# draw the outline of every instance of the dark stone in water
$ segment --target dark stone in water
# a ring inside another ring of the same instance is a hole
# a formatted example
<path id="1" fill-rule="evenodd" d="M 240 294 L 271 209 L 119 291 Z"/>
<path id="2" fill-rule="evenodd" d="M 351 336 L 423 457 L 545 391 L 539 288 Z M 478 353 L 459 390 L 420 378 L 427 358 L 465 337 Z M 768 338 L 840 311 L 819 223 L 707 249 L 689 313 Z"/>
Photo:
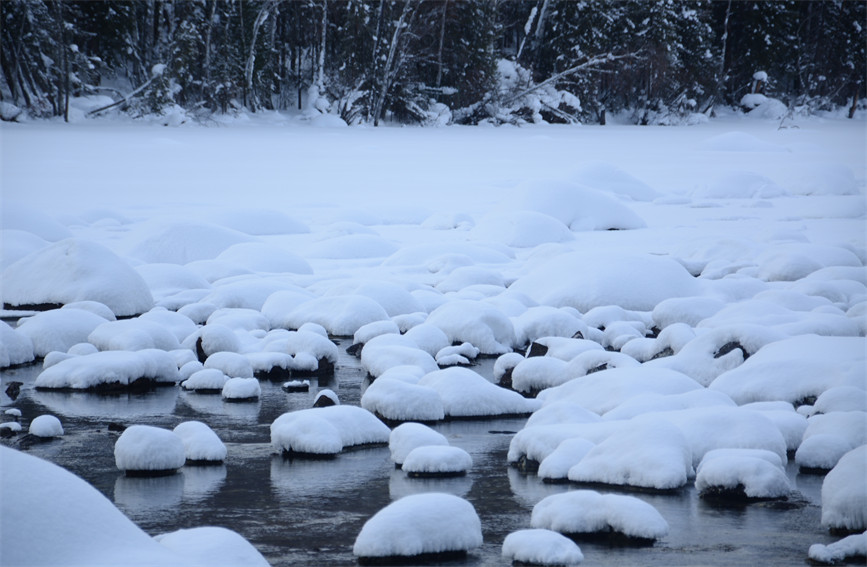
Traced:
<path id="1" fill-rule="evenodd" d="M 282 453 L 283 458 L 290 461 L 295 459 L 302 460 L 318 461 L 319 460 L 332 460 L 336 459 L 339 453 L 312 453 L 289 450 L 289 451 L 284 450 Z"/>
<path id="2" fill-rule="evenodd" d="M 253 397 L 235 398 L 223 398 L 223 402 L 234 403 L 250 403 L 257 402 L 259 399 L 258 395 Z"/>
<path id="3" fill-rule="evenodd" d="M 316 370 L 310 371 L 293 371 L 293 376 L 332 376 L 335 371 L 335 364 L 329 360 L 324 358 L 318 360 L 318 365 Z"/>
<path id="4" fill-rule="evenodd" d="M 786 496 L 777 498 L 750 497 L 746 494 L 745 487 L 739 483 L 736 487 L 732 488 L 717 486 L 712 486 L 699 493 L 699 496 L 710 503 L 721 506 L 731 505 L 736 506 L 759 502 L 787 500 Z"/>
<path id="5" fill-rule="evenodd" d="M 498 382 L 498 386 L 508 389 L 513 390 L 512 375 L 513 369 L 509 367 L 500 378 Z"/>
<path id="6" fill-rule="evenodd" d="M 115 432 L 122 432 L 126 430 L 126 426 L 122 424 L 114 422 L 110 422 L 107 427 L 108 431 Z"/>
<path id="7" fill-rule="evenodd" d="M 671 347 L 665 347 L 665 348 L 652 356 L 651 359 L 652 360 L 671 356 L 675 353 Z"/>
<path id="8" fill-rule="evenodd" d="M 410 556 L 363 557 L 358 557 L 358 564 L 366 566 L 413 566 L 426 563 L 433 564 L 438 564 L 446 562 L 462 561 L 466 559 L 467 553 L 464 549 L 457 551 L 449 551 L 437 553 L 426 553 Z"/>
<path id="9" fill-rule="evenodd" d="M 545 345 L 533 341 L 529 347 L 526 354 L 526 358 L 534 357 L 543 356 L 548 352 L 549 348 Z"/>
<path id="10" fill-rule="evenodd" d="M 185 466 L 205 467 L 214 466 L 214 467 L 221 466 L 225 463 L 221 460 L 215 460 L 193 459 L 187 459 L 185 462 Z"/>
<path id="11" fill-rule="evenodd" d="M 540 465 L 541 464 L 537 461 L 527 458 L 526 455 L 522 455 L 514 464 L 515 468 L 522 473 L 527 474 L 533 474 L 537 473 Z"/>
<path id="12" fill-rule="evenodd" d="M 832 470 L 827 468 L 813 467 L 809 467 L 799 466 L 799 474 L 816 475 L 820 476 L 825 475 Z"/>
<path id="13" fill-rule="evenodd" d="M 411 472 L 407 471 L 407 476 L 411 478 L 454 478 L 459 477 L 466 476 L 466 471 L 444 472 Z"/>
<path id="14" fill-rule="evenodd" d="M 203 365 L 207 358 L 207 354 L 204 351 L 203 346 L 203 342 L 201 337 L 199 337 L 196 342 L 196 353 L 198 359 Z"/>
<path id="15" fill-rule="evenodd" d="M 14 305 L 3 302 L 3 309 L 9 311 L 48 311 L 62 308 L 64 304 L 58 303 L 47 303 Z"/>
<path id="16" fill-rule="evenodd" d="M 159 384 L 155 379 L 146 377 L 140 377 L 130 383 L 126 384 L 119 382 L 104 382 L 88 388 L 62 388 L 36 387 L 35 389 L 41 391 L 70 392 L 86 392 L 111 395 L 121 393 L 146 393 L 155 390 L 158 385 L 174 386 L 174 383 Z"/>
<path id="17" fill-rule="evenodd" d="M 654 545 L 656 539 L 628 535 L 610 528 L 606 531 L 575 533 L 563 533 L 563 535 L 571 539 L 580 545 L 582 543 L 591 543 L 607 545 L 610 547 L 650 547 Z"/>
<path id="18" fill-rule="evenodd" d="M 15 431 L 10 428 L 6 427 L 2 427 L 4 428 L 0 428 L 0 438 L 10 438 L 15 436 L 18 432 Z"/>
<path id="19" fill-rule="evenodd" d="M 726 343 L 714 354 L 714 358 L 717 359 L 739 348 L 742 352 L 744 360 L 749 358 L 750 354 L 747 350 L 742 344 L 737 341 L 731 341 Z"/>
<path id="20" fill-rule="evenodd" d="M 282 389 L 287 392 L 292 393 L 304 392 L 308 392 L 310 385 L 308 381 L 297 381 L 294 383 L 291 382 L 282 384 Z"/>
<path id="21" fill-rule="evenodd" d="M 144 478 L 153 477 L 162 477 L 174 475 L 178 472 L 178 469 L 165 469 L 161 470 L 128 470 L 124 471 L 126 476 L 131 477 L 140 477 Z"/>
<path id="22" fill-rule="evenodd" d="M 254 373 L 254 377 L 258 379 L 273 382 L 284 382 L 290 379 L 292 375 L 291 369 L 284 368 L 279 366 L 275 366 L 267 370 L 259 371 Z"/>
<path id="23" fill-rule="evenodd" d="M 22 382 L 12 381 L 8 385 L 5 391 L 6 395 L 12 400 L 15 401 L 20 393 L 20 388 L 23 384 Z"/>
<path id="24" fill-rule="evenodd" d="M 360 357 L 361 351 L 364 347 L 364 343 L 355 343 L 346 348 L 346 353 L 352 356 L 356 357 Z"/>
<path id="25" fill-rule="evenodd" d="M 314 402 L 312 407 L 327 407 L 337 405 L 335 401 L 330 397 L 326 395 L 322 395 L 321 392 L 316 398 Z"/>

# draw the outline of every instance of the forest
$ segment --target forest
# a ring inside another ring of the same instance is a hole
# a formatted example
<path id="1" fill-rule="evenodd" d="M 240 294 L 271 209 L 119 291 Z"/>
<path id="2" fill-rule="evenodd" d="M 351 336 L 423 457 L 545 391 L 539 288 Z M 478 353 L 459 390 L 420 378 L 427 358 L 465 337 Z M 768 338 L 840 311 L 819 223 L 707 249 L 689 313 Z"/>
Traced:
<path id="1" fill-rule="evenodd" d="M 220 113 L 299 110 L 339 115 L 347 124 L 493 124 L 534 122 L 603 124 L 613 112 L 635 124 L 680 124 L 699 114 L 711 117 L 719 107 L 738 107 L 746 94 L 757 92 L 781 101 L 790 112 L 809 113 L 844 107 L 853 115 L 864 95 L 867 3 L 860 1 L 625 0 L 616 2 L 539 0 L 155 0 L 119 1 L 5 0 L 0 3 L 0 117 L 69 118 L 71 100 L 93 100 L 88 117 L 117 111 L 136 117 L 176 110 L 197 121 Z"/>

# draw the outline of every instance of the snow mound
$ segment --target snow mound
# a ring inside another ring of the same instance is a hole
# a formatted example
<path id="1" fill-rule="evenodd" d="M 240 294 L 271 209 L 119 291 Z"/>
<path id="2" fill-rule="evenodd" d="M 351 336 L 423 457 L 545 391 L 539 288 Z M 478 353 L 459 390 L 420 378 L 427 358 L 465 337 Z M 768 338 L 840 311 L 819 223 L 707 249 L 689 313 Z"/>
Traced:
<path id="1" fill-rule="evenodd" d="M 355 406 L 341 405 L 326 406 L 286 413 L 277 418 L 271 425 L 271 442 L 275 449 L 288 453 L 299 453 L 319 455 L 335 455 L 345 448 L 358 445 L 388 443 L 390 432 L 389 428 L 367 410 Z"/>
<path id="2" fill-rule="evenodd" d="M 867 557 L 867 532 L 851 535 L 829 545 L 817 544 L 811 545 L 808 552 L 808 557 L 813 562 L 817 562 L 821 564 L 836 564 L 850 558 Z"/>
<path id="3" fill-rule="evenodd" d="M 502 556 L 515 562 L 537 565 L 547 565 L 566 566 L 578 564 L 584 559 L 583 555 L 577 544 L 561 534 L 554 531 L 542 529 L 525 529 L 507 534 L 502 546 Z"/>
<path id="4" fill-rule="evenodd" d="M 581 438 L 572 438 L 563 441 L 539 463 L 539 467 L 536 475 L 543 480 L 567 480 L 570 469 L 581 461 L 596 445 L 591 441 Z"/>
<path id="5" fill-rule="evenodd" d="M 230 246 L 219 254 L 215 260 L 239 266 L 250 271 L 260 273 L 280 273 L 313 274 L 312 268 L 304 259 L 278 246 L 260 242 L 241 242 Z"/>
<path id="6" fill-rule="evenodd" d="M 240 567 L 269 567 L 269 563 L 256 548 L 239 534 L 227 528 L 207 526 L 188 529 L 184 529 L 169 533 L 155 536 L 154 540 L 196 565 L 219 565 L 223 567 L 235 566 Z"/>
<path id="7" fill-rule="evenodd" d="M 478 348 L 482 354 L 501 354 L 511 351 L 516 342 L 514 328 L 510 319 L 497 308 L 481 302 L 466 300 L 453 300 L 447 302 L 430 313 L 426 322 L 439 328 L 445 333 L 451 343 L 462 343 L 467 342 Z"/>
<path id="8" fill-rule="evenodd" d="M 74 309 L 54 309 L 47 311 L 41 312 L 20 321 L 15 333 L 31 344 L 32 353 L 36 356 L 43 357 L 53 351 L 67 352 L 69 348 L 77 344 L 87 341 L 90 334 L 94 329 L 107 322 L 104 318 L 84 310 Z"/>
<path id="9" fill-rule="evenodd" d="M 40 415 L 32 420 L 29 429 L 29 433 L 35 436 L 43 438 L 51 438 L 63 436 L 64 434 L 63 428 L 59 419 L 52 415 Z"/>
<path id="10" fill-rule="evenodd" d="M 821 521 L 822 525 L 833 530 L 861 531 L 867 527 L 867 485 L 864 481 L 864 474 L 867 469 L 867 445 L 862 445 L 845 454 L 836 465 L 826 476 L 823 482 L 821 491 L 822 503 L 822 514 Z"/>
<path id="11" fill-rule="evenodd" d="M 625 309 L 650 312 L 658 303 L 670 298 L 700 295 L 701 287 L 690 273 L 680 264 L 671 258 L 626 252 L 600 252 L 575 252 L 556 256 L 538 267 L 532 272 L 517 279 L 510 289 L 525 294 L 540 304 L 558 307 L 571 306 L 584 313 L 597 306 L 618 305 Z"/>
<path id="12" fill-rule="evenodd" d="M 408 421 L 420 421 L 427 422 L 443 420 L 445 416 L 445 407 L 436 389 L 401 380 L 379 376 L 365 391 L 361 399 L 361 407 L 375 414 L 385 420 L 397 422 Z"/>
<path id="13" fill-rule="evenodd" d="M 88 335 L 87 340 L 101 350 L 126 351 L 135 351 L 147 349 L 156 349 L 168 351 L 182 348 L 177 337 L 163 324 L 140 317 L 135 319 L 127 319 L 105 322 L 98 326 Z"/>
<path id="14" fill-rule="evenodd" d="M 787 191 L 767 177 L 748 171 L 735 171 L 726 174 L 718 178 L 708 185 L 696 190 L 693 194 L 693 198 L 726 199 L 750 199 L 754 198 L 767 199 L 786 195 Z"/>
<path id="15" fill-rule="evenodd" d="M 269 209 L 238 209 L 234 208 L 229 212 L 223 212 L 215 216 L 215 221 L 220 225 L 244 233 L 257 236 L 295 234 L 309 233 L 310 229 L 306 224 L 277 210 Z"/>
<path id="16" fill-rule="evenodd" d="M 424 311 L 422 304 L 408 291 L 402 286 L 397 283 L 387 281 L 360 279 L 354 279 L 335 285 L 322 295 L 326 297 L 338 295 L 357 295 L 369 297 L 381 305 L 389 317 Z"/>
<path id="17" fill-rule="evenodd" d="M 843 456 L 854 448 L 847 438 L 837 434 L 827 433 L 813 435 L 803 440 L 795 452 L 795 461 L 801 469 L 825 471 L 831 470 Z"/>
<path id="18" fill-rule="evenodd" d="M 193 372 L 186 380 L 181 383 L 181 387 L 186 390 L 197 391 L 203 391 L 222 392 L 223 387 L 229 378 L 220 369 L 212 368 L 204 369 Z"/>
<path id="19" fill-rule="evenodd" d="M 361 352 L 361 363 L 370 375 L 376 378 L 391 368 L 398 366 L 415 366 L 427 372 L 433 371 L 438 368 L 436 361 L 430 353 L 418 347 L 412 339 L 404 335 L 387 334 L 376 337 L 367 342 Z"/>
<path id="20" fill-rule="evenodd" d="M 575 239 L 568 227 L 559 220 L 549 215 L 534 211 L 503 211 L 489 213 L 482 218 L 470 232 L 470 237 L 476 240 L 499 242 L 512 247 L 521 248 L 527 248 L 534 247 L 547 242 L 565 242 Z"/>
<path id="21" fill-rule="evenodd" d="M 427 426 L 420 423 L 408 422 L 395 427 L 391 432 L 389 438 L 389 447 L 391 458 L 396 465 L 402 465 L 407 455 L 415 448 L 425 446 L 448 446 L 449 443 L 445 436 Z"/>
<path id="22" fill-rule="evenodd" d="M 146 263 L 167 263 L 184 265 L 196 261 L 214 259 L 224 250 L 237 243 L 250 241 L 251 237 L 242 233 L 212 224 L 189 222 L 177 222 L 150 228 L 148 232 L 130 251 L 130 255 L 139 259 Z"/>
<path id="23" fill-rule="evenodd" d="M 159 383 L 173 383 L 178 381 L 179 375 L 177 364 L 171 354 L 165 351 L 153 349 L 147 349 L 133 352 L 119 351 L 108 351 L 79 356 L 64 360 L 44 370 L 37 378 L 33 385 L 38 389 L 74 389 L 79 390 L 108 388 L 106 389 L 132 387 L 139 379 Z"/>
<path id="24" fill-rule="evenodd" d="M 520 187 L 511 202 L 511 206 L 518 210 L 534 211 L 548 215 L 557 219 L 574 231 L 610 230 L 614 229 L 623 230 L 643 228 L 647 226 L 644 220 L 640 217 L 625 204 L 610 194 L 573 183 L 548 180 L 527 182 Z"/>
<path id="25" fill-rule="evenodd" d="M 340 295 L 315 298 L 302 303 L 285 316 L 284 323 L 286 328 L 297 328 L 308 322 L 316 323 L 324 327 L 331 336 L 353 336 L 356 331 L 363 326 L 375 321 L 388 320 L 388 314 L 382 306 L 371 298 L 360 295 Z"/>
<path id="26" fill-rule="evenodd" d="M 6 268 L 2 275 L 3 284 L 2 301 L 13 306 L 49 304 L 61 304 L 89 300 L 97 301 L 109 307 L 115 315 L 122 316 L 138 315 L 150 309 L 155 302 L 143 278 L 127 263 L 102 245 L 82 239 L 70 238 L 48 246 L 25 257 Z"/>
<path id="27" fill-rule="evenodd" d="M 536 528 L 547 529 L 573 536 L 612 532 L 641 540 L 655 540 L 665 536 L 669 530 L 669 525 L 653 506 L 635 497 L 615 494 L 602 494 L 589 490 L 577 490 L 546 497 L 534 506 L 531 516 L 531 527 Z"/>
<path id="28" fill-rule="evenodd" d="M 471 468 L 473 464 L 472 457 L 464 450 L 457 447 L 441 445 L 428 445 L 415 448 L 407 454 L 402 464 L 402 469 L 410 476 L 440 476 L 447 475 L 454 476 L 466 474 L 467 470 Z"/>
<path id="29" fill-rule="evenodd" d="M 442 401 L 446 416 L 452 418 L 485 417 L 508 415 L 524 415 L 532 413 L 541 406 L 537 401 L 528 399 L 513 391 L 496 386 L 472 370 L 461 367 L 454 367 L 427 373 L 417 384 L 434 389 Z"/>
<path id="30" fill-rule="evenodd" d="M 574 378 L 566 372 L 568 362 L 552 357 L 544 356 L 524 359 L 512 369 L 512 388 L 518 392 L 525 393 L 535 393 L 551 387 L 556 387 Z"/>
<path id="31" fill-rule="evenodd" d="M 832 387 L 846 386 L 863 388 L 864 380 L 863 368 L 867 362 L 866 340 L 862 337 L 828 337 L 812 335 L 803 335 L 767 344 L 738 367 L 722 374 L 711 383 L 709 387 L 727 394 L 739 405 L 755 401 L 787 401 L 794 404 L 806 398 L 816 397 Z"/>
<path id="32" fill-rule="evenodd" d="M 854 448 L 867 443 L 867 411 L 838 411 L 811 416 L 807 421 L 807 425 L 802 437 L 802 441 L 796 452 L 796 462 L 803 467 L 830 470 L 843 455 Z"/>
<path id="33" fill-rule="evenodd" d="M 649 202 L 659 197 L 659 193 L 642 181 L 610 163 L 597 162 L 585 164 L 570 174 L 570 180 L 585 186 L 598 190 L 618 195 L 632 200 Z"/>
<path id="34" fill-rule="evenodd" d="M 212 429 L 206 424 L 199 421 L 188 421 L 178 424 L 172 431 L 182 440 L 187 461 L 216 462 L 224 462 L 227 455 L 227 448 Z"/>
<path id="35" fill-rule="evenodd" d="M 137 265 L 135 269 L 144 280 L 158 304 L 172 301 L 171 297 L 193 290 L 207 290 L 212 286 L 209 282 L 188 268 L 177 264 L 159 263 Z M 177 309 L 180 305 L 176 306 L 169 304 Z"/>
<path id="36" fill-rule="evenodd" d="M 701 149 L 715 151 L 746 152 L 783 152 L 787 150 L 784 147 L 761 140 L 752 135 L 738 131 L 734 131 L 714 136 L 706 140 L 700 145 Z"/>
<path id="37" fill-rule="evenodd" d="M 705 497 L 732 496 L 736 498 L 743 497 L 750 499 L 762 499 L 785 498 L 793 489 L 786 475 L 784 467 L 779 455 L 773 452 L 757 449 L 718 449 L 707 452 L 696 470 L 695 486 L 701 496 Z"/>
<path id="38" fill-rule="evenodd" d="M 425 554 L 437 554 L 453 552 L 464 552 L 482 546 L 481 522 L 472 505 L 459 497 L 441 493 L 428 493 L 407 496 L 392 503 L 378 512 L 365 523 L 354 544 L 353 553 L 360 558 L 410 557 Z"/>
<path id="39" fill-rule="evenodd" d="M 548 337 L 563 338 L 572 338 L 579 332 L 586 337 L 589 333 L 587 324 L 567 308 L 560 309 L 549 306 L 534 306 L 528 308 L 518 316 L 512 318 L 516 336 L 516 345 L 523 345 L 531 343 L 539 339 Z"/>
<path id="40" fill-rule="evenodd" d="M 4 200 L 3 208 L 0 214 L 0 225 L 5 230 L 18 230 L 30 233 L 46 241 L 55 242 L 70 238 L 72 236 L 70 230 L 48 215 L 36 209 Z M 4 255 L 6 242 L 4 240 Z"/>
<path id="41" fill-rule="evenodd" d="M 222 391 L 222 398 L 229 401 L 242 401 L 257 400 L 261 394 L 261 388 L 258 379 L 252 378 L 234 377 L 227 380 L 224 385 Z"/>
<path id="42" fill-rule="evenodd" d="M 338 236 L 310 244 L 304 250 L 305 257 L 315 259 L 354 259 L 385 258 L 396 252 L 399 248 L 395 243 L 374 234 L 353 234 L 355 235 Z"/>
<path id="43" fill-rule="evenodd" d="M 254 374 L 252 366 L 247 358 L 243 355 L 232 352 L 217 352 L 207 357 L 204 363 L 204 368 L 209 369 L 215 369 L 219 370 L 229 377 L 238 378 L 252 378 Z"/>
<path id="44" fill-rule="evenodd" d="M 168 430 L 156 427 L 144 425 L 134 425 L 125 429 L 115 444 L 114 454 L 117 468 L 130 474 L 143 473 L 160 473 L 173 472 L 182 467 L 186 460 L 184 444 L 180 437 Z"/>

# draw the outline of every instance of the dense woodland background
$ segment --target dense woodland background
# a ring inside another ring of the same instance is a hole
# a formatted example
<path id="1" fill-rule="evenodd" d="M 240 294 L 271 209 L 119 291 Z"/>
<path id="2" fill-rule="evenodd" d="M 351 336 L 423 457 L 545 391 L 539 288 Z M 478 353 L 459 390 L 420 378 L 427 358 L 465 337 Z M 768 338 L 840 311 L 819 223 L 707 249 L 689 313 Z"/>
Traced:
<path id="1" fill-rule="evenodd" d="M 720 1 L 392 0 L 175 0 L 94 1 L 1 0 L 0 101 L 6 120 L 24 111 L 32 117 L 69 116 L 70 101 L 101 95 L 91 115 L 118 111 L 137 116 L 177 111 L 202 120 L 216 113 L 290 109 L 337 114 L 350 124 L 392 121 L 407 123 L 602 122 L 612 112 L 638 123 L 676 124 L 723 106 L 735 107 L 755 88 L 783 102 L 790 111 L 811 112 L 844 106 L 853 110 L 864 93 L 867 3 L 860 1 Z M 766 71 L 768 79 L 756 85 L 755 72 Z"/>

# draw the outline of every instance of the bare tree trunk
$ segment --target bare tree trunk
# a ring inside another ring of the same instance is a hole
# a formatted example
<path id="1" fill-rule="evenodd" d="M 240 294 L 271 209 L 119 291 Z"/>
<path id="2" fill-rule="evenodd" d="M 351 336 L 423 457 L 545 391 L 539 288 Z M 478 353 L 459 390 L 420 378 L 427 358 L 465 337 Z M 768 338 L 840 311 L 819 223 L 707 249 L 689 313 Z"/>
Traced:
<path id="1" fill-rule="evenodd" d="M 379 91 L 374 106 L 374 126 L 378 126 L 382 113 L 386 97 L 396 75 L 400 68 L 402 56 L 398 51 L 398 45 L 401 39 L 404 29 L 407 25 L 406 19 L 413 13 L 413 4 L 412 0 L 407 0 L 404 4 L 402 12 L 393 32 L 388 54 L 383 72 L 382 80 Z"/>
<path id="2" fill-rule="evenodd" d="M 217 0 L 211 0 L 210 11 L 208 17 L 205 38 L 205 46 L 204 61 L 203 65 L 205 74 L 205 89 L 210 89 L 211 85 L 211 44 L 213 25 L 215 15 Z"/>
<path id="3" fill-rule="evenodd" d="M 324 68 L 325 68 L 327 28 L 328 21 L 327 17 L 328 7 L 328 0 L 322 0 L 321 34 L 320 46 L 317 69 L 317 77 L 316 82 L 318 90 L 320 94 L 324 91 Z"/>
<path id="4" fill-rule="evenodd" d="M 262 8 L 258 14 L 253 27 L 252 36 L 250 41 L 249 52 L 245 67 L 245 83 L 248 94 L 248 105 L 251 111 L 255 112 L 258 107 L 258 99 L 253 88 L 253 74 L 255 62 L 256 43 L 258 34 L 261 27 L 265 22 L 276 5 L 276 0 L 269 0 Z"/>
<path id="5" fill-rule="evenodd" d="M 439 42 L 437 56 L 437 73 L 435 85 L 437 88 L 441 87 L 443 62 L 442 61 L 443 48 L 446 28 L 447 14 L 449 0 L 445 0 L 443 6 L 443 13 L 442 17 Z"/>

